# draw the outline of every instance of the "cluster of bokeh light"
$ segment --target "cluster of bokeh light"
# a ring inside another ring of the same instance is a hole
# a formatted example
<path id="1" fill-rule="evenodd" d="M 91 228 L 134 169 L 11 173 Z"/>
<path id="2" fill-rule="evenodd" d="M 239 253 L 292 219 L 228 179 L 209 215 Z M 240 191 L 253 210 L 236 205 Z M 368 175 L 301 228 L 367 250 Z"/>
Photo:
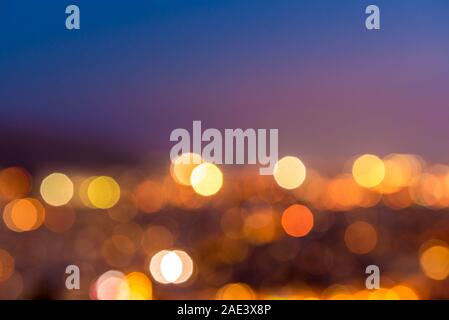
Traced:
<path id="1" fill-rule="evenodd" d="M 294 156 L 282 157 L 274 167 L 273 176 L 261 176 L 245 168 L 224 174 L 221 166 L 207 162 L 195 153 L 181 154 L 163 172 L 148 174 L 138 169 L 112 169 L 105 175 L 87 174 L 78 170 L 31 173 L 21 166 L 0 169 L 0 202 L 7 246 L 0 246 L 0 297 L 14 298 L 26 297 L 30 280 L 24 273 L 30 263 L 43 263 L 52 253 L 62 260 L 80 265 L 84 278 L 82 286 L 89 289 L 77 293 L 64 290 L 60 298 L 86 298 L 105 300 L 125 300 L 163 298 L 271 299 L 413 299 L 436 297 L 449 297 L 449 293 L 436 284 L 449 278 L 449 251 L 447 231 L 449 224 L 429 224 L 421 234 L 402 233 L 401 226 L 387 227 L 379 211 L 390 213 L 391 220 L 397 219 L 394 215 L 413 211 L 425 221 L 427 212 L 439 212 L 449 207 L 449 165 L 429 165 L 419 156 L 407 154 L 391 154 L 382 158 L 371 154 L 360 155 L 350 160 L 337 175 L 325 175 Z M 382 259 L 394 252 L 394 237 L 402 238 L 407 242 L 417 242 L 420 246 L 405 248 L 407 254 L 391 257 L 404 271 L 408 262 L 416 260 L 417 272 L 405 275 L 391 273 L 382 276 L 382 288 L 374 291 L 363 289 L 364 274 L 360 262 Z M 345 283 L 331 283 L 326 286 L 313 284 L 313 277 L 348 279 Z M 283 273 L 271 280 L 277 285 L 254 280 L 255 274 L 272 274 Z M 304 281 L 288 278 L 299 269 Z M 39 250 L 27 256 L 23 252 L 33 245 Z M 413 226 L 405 225 L 406 230 L 414 230 Z M 360 275 L 354 276 L 356 265 Z M 54 239 L 48 233 L 60 236 Z"/>

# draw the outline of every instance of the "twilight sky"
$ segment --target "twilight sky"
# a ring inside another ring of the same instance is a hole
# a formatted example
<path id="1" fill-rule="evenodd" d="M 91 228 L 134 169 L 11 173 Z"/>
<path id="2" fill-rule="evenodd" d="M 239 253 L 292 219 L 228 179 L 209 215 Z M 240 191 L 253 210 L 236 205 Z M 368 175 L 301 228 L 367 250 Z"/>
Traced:
<path id="1" fill-rule="evenodd" d="M 94 143 L 130 154 L 170 153 L 169 133 L 177 127 L 191 128 L 193 120 L 202 120 L 203 127 L 228 128 L 279 128 L 281 155 L 288 153 L 317 159 L 322 162 L 342 161 L 356 154 L 367 152 L 383 155 L 393 152 L 413 152 L 435 162 L 449 162 L 449 2 L 444 0 L 392 0 L 388 1 L 324 0 L 182 0 L 141 1 L 137 0 L 91 0 L 65 1 L 0 0 L 0 132 L 7 135 L 8 139 L 0 139 L 2 149 L 15 143 L 16 136 L 34 136 L 34 144 L 39 144 L 39 137 L 54 137 L 82 145 Z M 367 31 L 364 26 L 365 6 L 376 3 L 381 9 L 381 31 Z M 76 3 L 81 8 L 81 31 L 65 30 L 65 6 Z M 22 143 L 24 149 L 33 147 Z"/>

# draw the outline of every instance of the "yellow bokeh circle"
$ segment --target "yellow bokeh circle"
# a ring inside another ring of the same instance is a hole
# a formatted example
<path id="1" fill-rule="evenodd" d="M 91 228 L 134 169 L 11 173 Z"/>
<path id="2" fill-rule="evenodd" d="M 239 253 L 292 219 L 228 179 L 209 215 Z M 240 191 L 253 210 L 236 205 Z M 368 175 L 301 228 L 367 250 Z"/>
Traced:
<path id="1" fill-rule="evenodd" d="M 355 161 L 352 168 L 352 173 L 354 178 L 357 183 L 363 187 L 368 188 L 372 188 L 378 186 L 383 180 L 385 176 L 385 166 L 382 160 L 378 157 L 370 154 L 366 154 L 359 157 Z"/>
<path id="2" fill-rule="evenodd" d="M 101 209 L 108 209 L 112 207 L 117 203 L 120 198 L 120 186 L 113 178 L 105 176 L 101 176 L 95 178 L 90 181 L 87 190 L 87 194 L 89 202 L 93 207 Z"/>

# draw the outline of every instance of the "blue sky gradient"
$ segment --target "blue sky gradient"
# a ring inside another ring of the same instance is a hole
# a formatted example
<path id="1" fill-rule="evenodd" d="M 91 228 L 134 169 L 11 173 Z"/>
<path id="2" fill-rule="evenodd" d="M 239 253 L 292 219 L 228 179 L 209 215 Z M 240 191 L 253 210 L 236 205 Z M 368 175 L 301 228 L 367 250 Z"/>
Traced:
<path id="1" fill-rule="evenodd" d="M 364 152 L 384 155 L 391 152 L 407 152 L 418 153 L 436 162 L 449 162 L 448 136 L 449 100 L 449 2 L 441 0 L 374 1 L 336 0 L 313 1 L 281 0 L 189 0 L 140 1 L 136 0 L 54 1 L 0 0 L 0 126 L 14 132 L 26 131 L 123 147 L 129 153 L 169 152 L 169 133 L 177 127 L 191 128 L 192 120 L 202 120 L 204 127 L 229 128 L 280 128 L 280 152 L 337 161 Z M 381 9 L 381 31 L 367 31 L 364 26 L 365 6 L 376 3 Z M 74 3 L 81 8 L 81 31 L 65 30 L 65 6 Z"/>

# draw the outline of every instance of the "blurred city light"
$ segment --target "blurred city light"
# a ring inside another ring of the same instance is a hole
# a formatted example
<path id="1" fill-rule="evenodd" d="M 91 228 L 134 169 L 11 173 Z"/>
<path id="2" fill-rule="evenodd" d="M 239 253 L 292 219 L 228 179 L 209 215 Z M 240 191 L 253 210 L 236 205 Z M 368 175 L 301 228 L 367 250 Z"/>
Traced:
<path id="1" fill-rule="evenodd" d="M 273 174 L 275 179 L 279 186 L 285 189 L 291 190 L 299 187 L 304 181 L 306 177 L 306 169 L 304 165 L 300 159 L 296 157 L 288 156 L 279 160 L 276 164 L 274 168 Z"/>
<path id="2" fill-rule="evenodd" d="M 222 188 L 223 182 L 223 175 L 219 168 L 215 165 L 210 163 L 203 163 L 194 168 L 192 172 L 191 171 L 190 182 L 196 193 L 203 196 L 211 196 L 215 194 Z"/>
<path id="3" fill-rule="evenodd" d="M 116 181 L 112 177 L 101 176 L 92 179 L 89 183 L 87 187 L 87 193 L 88 199 L 91 205 L 96 208 L 103 209 L 107 209 L 113 207 L 118 201 L 120 197 L 120 187 Z"/>
<path id="4" fill-rule="evenodd" d="M 161 166 L 158 174 L 148 174 L 147 170 L 111 170 L 111 176 L 93 175 L 79 171 L 72 178 L 56 171 L 37 181 L 24 167 L 9 167 L 0 171 L 0 202 L 3 206 L 4 239 L 8 245 L 0 249 L 0 297 L 16 298 L 29 291 L 29 280 L 17 271 L 35 263 L 43 263 L 63 245 L 57 241 L 46 243 L 32 240 L 55 235 L 66 238 L 71 247 L 66 255 L 83 266 L 90 298 L 103 300 L 120 299 L 145 300 L 172 297 L 230 299 L 280 298 L 291 299 L 424 299 L 437 295 L 444 296 L 435 284 L 426 281 L 442 282 L 449 277 L 449 256 L 447 226 L 440 211 L 449 208 L 449 165 L 427 164 L 418 156 L 405 154 L 389 154 L 382 159 L 370 154 L 358 157 L 352 164 L 352 173 L 343 171 L 333 174 L 310 168 L 306 177 L 306 168 L 298 158 L 289 156 L 281 159 L 276 165 L 273 177 L 260 176 L 245 169 L 226 172 L 226 186 L 222 169 L 191 154 L 181 156 L 168 168 Z M 410 249 L 403 256 L 394 254 L 391 271 L 384 275 L 382 288 L 374 291 L 363 289 L 358 284 L 359 259 L 366 257 L 371 261 L 387 261 L 397 246 Z M 312 275 L 328 284 L 305 286 L 299 279 Z M 251 285 L 236 281 L 239 271 L 246 277 L 252 273 L 256 280 Z M 267 286 L 264 274 L 271 272 L 272 266 L 281 272 L 269 279 L 277 286 Z M 14 243 L 16 233 L 26 233 L 30 240 Z M 160 287 L 169 284 L 179 287 L 182 293 L 167 289 L 161 291 Z M 194 253 L 195 261 L 186 251 L 169 249 L 180 245 Z M 423 214 L 430 215 L 428 224 L 419 222 Z M 415 259 L 418 267 L 409 271 L 408 264 Z M 100 268 L 115 269 L 98 276 Z M 401 221 L 401 232 L 397 233 L 395 221 Z M 105 209 L 105 214 L 91 214 L 96 209 Z M 299 282 L 289 287 L 291 278 Z M 352 278 L 346 285 L 340 281 Z M 39 187 L 33 189 L 33 180 Z M 149 274 L 156 283 L 154 288 Z M 291 272 L 299 274 L 290 278 Z M 420 228 L 419 236 L 414 232 Z"/>
<path id="5" fill-rule="evenodd" d="M 371 188 L 375 187 L 381 184 L 385 176 L 385 165 L 379 157 L 370 154 L 366 154 L 356 159 L 353 165 L 352 169 L 352 173 L 355 179 L 362 187 Z"/>
<path id="6" fill-rule="evenodd" d="M 69 177 L 61 173 L 52 173 L 43 180 L 41 184 L 40 191 L 42 197 L 47 204 L 54 206 L 62 206 L 68 203 L 72 198 L 74 193 L 74 189 L 73 184 Z"/>

